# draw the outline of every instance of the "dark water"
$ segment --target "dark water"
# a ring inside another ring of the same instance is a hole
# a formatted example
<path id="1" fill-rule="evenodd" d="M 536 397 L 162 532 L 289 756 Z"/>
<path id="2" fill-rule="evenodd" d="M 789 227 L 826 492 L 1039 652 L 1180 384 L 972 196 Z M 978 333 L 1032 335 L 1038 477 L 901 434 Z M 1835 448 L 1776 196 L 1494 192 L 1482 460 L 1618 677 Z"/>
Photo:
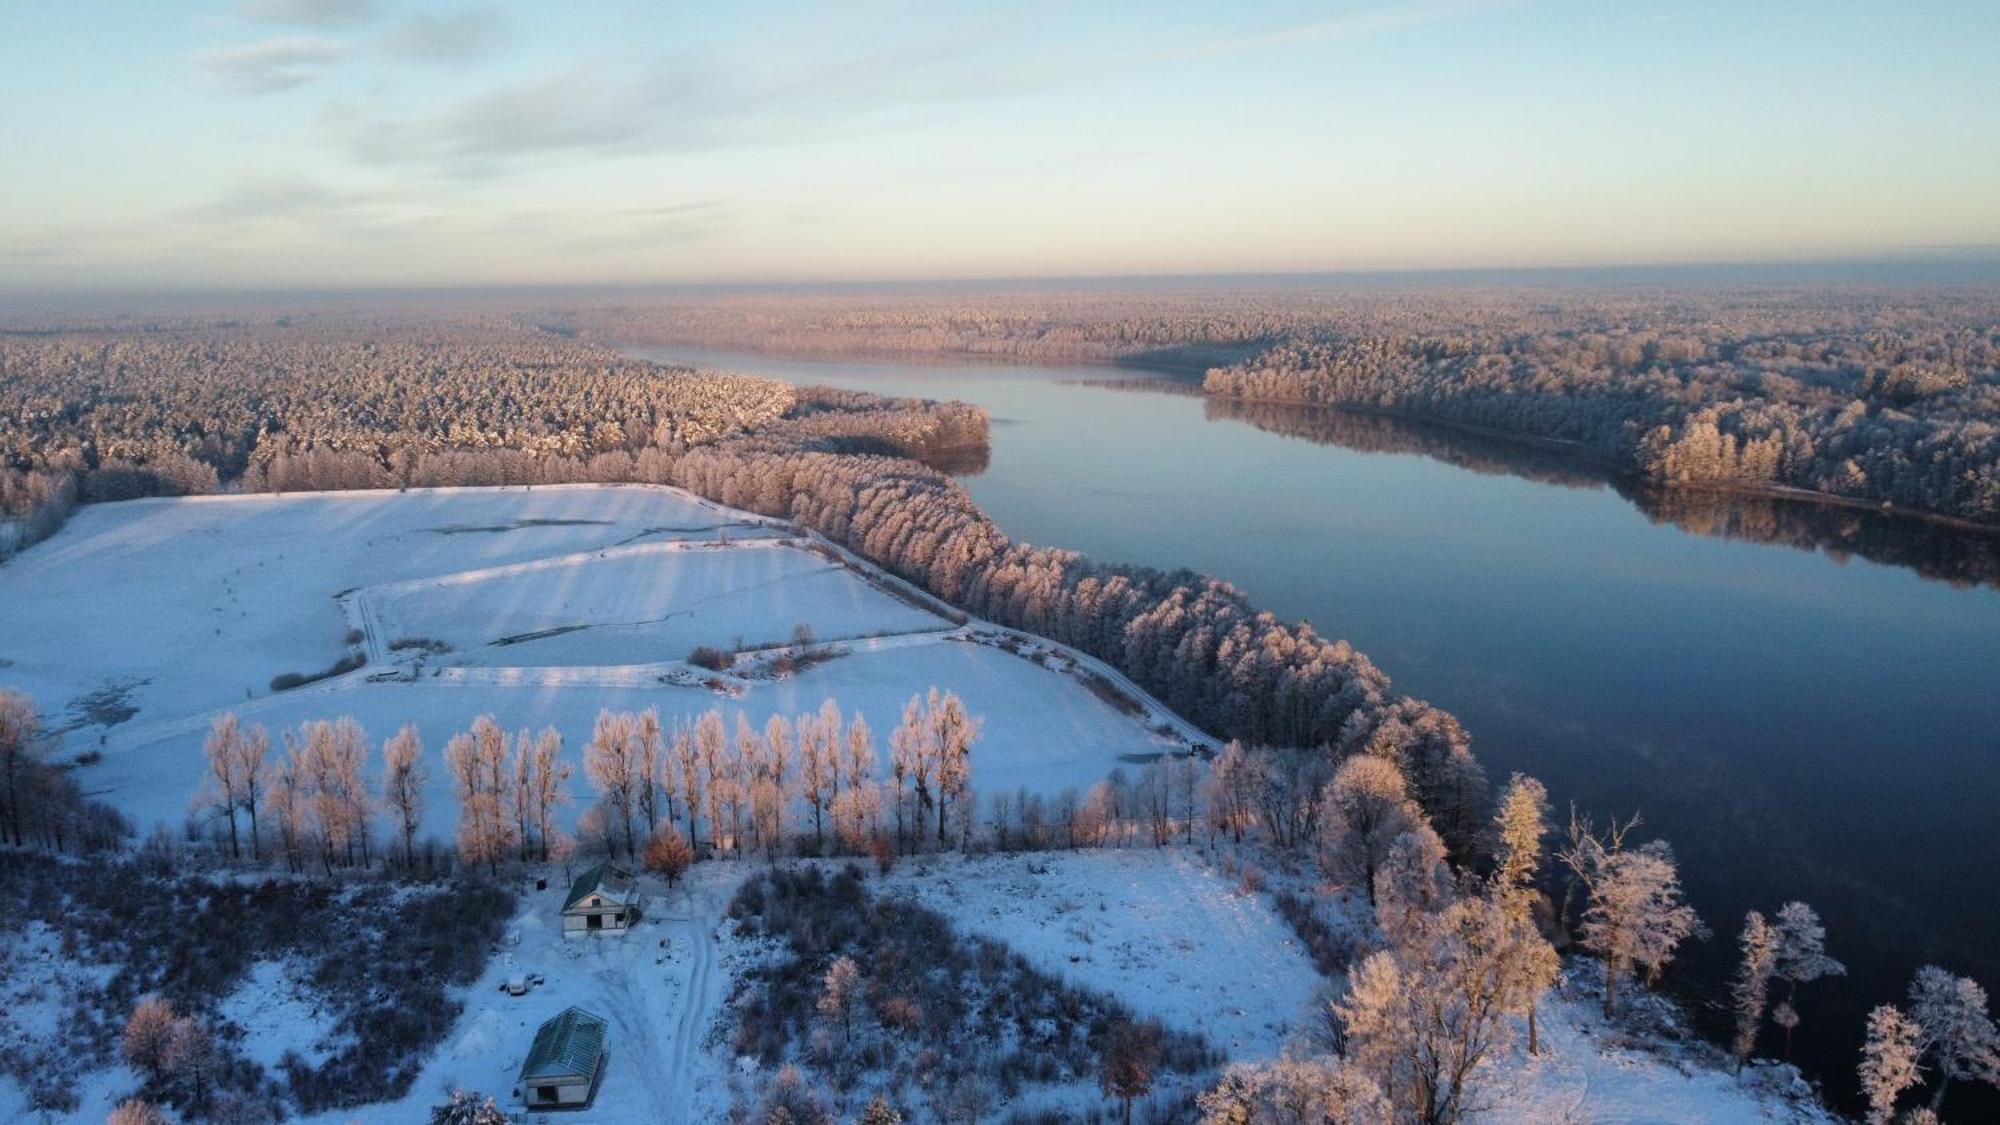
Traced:
<path id="1" fill-rule="evenodd" d="M 1206 571 L 1243 587 L 1259 605 L 1355 643 L 1406 690 L 1459 714 L 1496 783 L 1516 769 L 1542 777 L 1555 798 L 1606 815 L 1642 811 L 1648 831 L 1675 844 L 1694 903 L 1717 934 L 1689 952 L 1680 979 L 1702 987 L 1726 974 L 1743 912 L 1801 897 L 1819 907 L 1850 977 L 1807 987 L 1800 1002 L 1799 1056 L 1844 1089 L 1867 1007 L 1900 997 L 1915 966 L 1931 960 L 2000 987 L 2000 951 L 1992 943 L 2000 899 L 2000 543 L 1904 521 L 1806 506 L 1622 493 L 1603 473 L 1570 459 L 1445 430 L 1340 414 L 1211 404 L 1194 395 L 1113 390 L 1074 380 L 1131 378 L 1131 371 L 823 363 L 656 348 L 643 354 L 806 382 L 977 402 L 993 414 L 991 462 L 964 482 L 985 511 L 1016 539 L 1077 548 L 1099 558 Z"/>

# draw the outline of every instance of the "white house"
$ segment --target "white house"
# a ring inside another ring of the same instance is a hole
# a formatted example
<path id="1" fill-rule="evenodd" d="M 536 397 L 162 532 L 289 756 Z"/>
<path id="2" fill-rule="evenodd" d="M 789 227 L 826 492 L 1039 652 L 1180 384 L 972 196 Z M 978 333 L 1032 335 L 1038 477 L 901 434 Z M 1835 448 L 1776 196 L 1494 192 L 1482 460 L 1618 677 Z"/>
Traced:
<path id="1" fill-rule="evenodd" d="M 638 917 L 638 897 L 632 873 L 607 861 L 585 871 L 573 882 L 562 910 L 564 936 L 592 934 L 624 933 Z"/>

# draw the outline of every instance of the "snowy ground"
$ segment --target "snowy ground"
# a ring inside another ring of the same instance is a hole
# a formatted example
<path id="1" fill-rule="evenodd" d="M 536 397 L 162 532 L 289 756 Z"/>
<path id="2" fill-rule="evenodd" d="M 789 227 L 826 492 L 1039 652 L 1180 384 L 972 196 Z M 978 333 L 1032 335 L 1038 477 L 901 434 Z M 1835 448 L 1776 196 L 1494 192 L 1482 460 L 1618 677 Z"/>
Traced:
<path id="1" fill-rule="evenodd" d="M 1045 972 L 1111 995 L 1142 1015 L 1154 1017 L 1179 1030 L 1198 1032 L 1239 1061 L 1276 1058 L 1292 1029 L 1304 1018 L 1321 982 L 1300 944 L 1263 896 L 1246 893 L 1187 849 L 1135 850 L 1012 854 L 977 857 L 944 856 L 906 864 L 891 875 L 887 886 L 949 917 L 961 929 L 1005 942 Z"/>
<path id="2" fill-rule="evenodd" d="M 1637 1043 L 1602 1019 L 1595 998 L 1557 996 L 1545 1002 L 1541 1015 L 1542 1055 L 1530 1059 L 1522 1050 L 1501 1061 L 1487 1080 L 1486 1101 L 1491 1108 L 1477 1115 L 1480 1121 L 1542 1125 L 1548 1123 L 1607 1125 L 1694 1125 L 1714 1123 L 1796 1122 L 1805 1125 L 1833 1125 L 1838 1119 L 1810 1101 L 1808 1089 L 1790 1066 L 1751 1067 L 1740 1078 L 1721 1068 L 1705 1049 Z"/>
<path id="3" fill-rule="evenodd" d="M 211 717 L 228 708 L 278 734 L 304 720 L 352 714 L 378 742 L 406 722 L 418 724 L 433 760 L 449 736 L 489 712 L 510 730 L 555 725 L 575 766 L 599 709 L 658 709 L 666 726 L 719 706 L 727 720 L 814 711 L 829 695 L 876 727 L 880 754 L 907 698 L 934 686 L 957 691 L 986 727 L 973 759 L 976 789 L 1087 787 L 1117 767 L 1183 748 L 1194 731 L 1134 690 L 1141 714 L 1129 714 L 1091 693 L 1077 677 L 1084 667 L 1117 681 L 1108 669 L 1043 643 L 1010 653 L 958 628 L 864 564 L 759 518 L 660 487 L 583 486 L 150 500 L 88 507 L 58 535 L 0 568 L 0 684 L 31 692 L 73 756 L 96 750 L 101 759 L 80 768 L 85 787 L 125 809 L 142 826 L 180 823 L 201 778 L 201 744 Z M 684 663 L 695 644 L 756 647 L 785 643 L 800 623 L 840 655 L 791 675 L 773 675 L 754 658 L 719 676 Z M 275 694 L 267 685 L 274 674 L 323 670 L 350 650 L 369 657 L 362 669 Z M 426 831 L 448 840 L 456 817 L 443 768 L 433 768 Z M 422 638 L 450 648 L 426 653 L 393 642 Z"/>
<path id="4" fill-rule="evenodd" d="M 698 866 L 678 889 L 669 890 L 659 879 L 643 878 L 645 920 L 624 935 L 564 939 L 558 916 L 566 889 L 556 872 L 547 890 L 522 894 L 522 908 L 482 979 L 469 990 L 459 1022 L 403 1100 L 310 1118 L 327 1124 L 362 1120 L 391 1124 L 428 1122 L 430 1109 L 456 1087 L 488 1093 L 511 1112 L 522 1112 L 513 1092 L 522 1061 L 540 1023 L 574 1005 L 608 1020 L 606 1067 L 596 1100 L 588 1113 L 535 1115 L 531 1120 L 604 1122 L 614 1125 L 721 1120 L 727 1107 L 729 1061 L 710 1036 L 743 952 L 722 923 L 725 907 L 745 867 L 713 862 Z M 501 990 L 508 978 L 540 973 L 545 982 L 518 998 Z"/>

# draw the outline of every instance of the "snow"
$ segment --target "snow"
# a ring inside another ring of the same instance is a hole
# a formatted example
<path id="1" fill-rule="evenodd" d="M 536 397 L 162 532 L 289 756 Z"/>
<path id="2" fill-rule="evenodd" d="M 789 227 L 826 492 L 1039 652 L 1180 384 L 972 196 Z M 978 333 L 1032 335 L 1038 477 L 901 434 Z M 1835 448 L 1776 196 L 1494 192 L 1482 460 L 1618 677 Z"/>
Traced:
<path id="1" fill-rule="evenodd" d="M 1007 943 L 1040 970 L 1106 993 L 1134 1010 L 1179 1030 L 1198 1032 L 1239 1062 L 1275 1058 L 1308 1011 L 1322 982 L 1299 942 L 1261 894 L 1245 894 L 1191 850 L 1172 848 L 932 858 L 906 864 L 891 875 L 886 885 L 945 915 L 960 929 Z"/>
<path id="2" fill-rule="evenodd" d="M 449 737 L 486 713 L 510 730 L 556 726 L 583 797 L 580 755 L 599 709 L 658 709 L 667 727 L 718 706 L 727 721 L 814 712 L 828 695 L 872 724 L 885 771 L 888 735 L 908 698 L 933 686 L 956 691 L 986 726 L 973 758 L 975 788 L 1084 789 L 1118 767 L 1182 748 L 1197 733 L 1100 664 L 1043 642 L 1004 648 L 968 639 L 1010 636 L 987 626 L 955 627 L 867 564 L 772 522 L 657 486 L 578 486 L 147 500 L 87 507 L 59 535 L 0 567 L 0 660 L 11 660 L 3 681 L 33 694 L 71 753 L 97 752 L 78 772 L 85 786 L 146 826 L 181 823 L 202 776 L 201 746 L 212 717 L 227 709 L 278 734 L 305 720 L 353 715 L 378 742 L 407 722 L 419 726 L 432 765 L 424 832 L 449 840 L 457 814 L 438 754 Z M 802 621 L 837 655 L 784 676 L 751 658 L 721 676 L 684 663 L 692 646 L 784 643 Z M 362 669 L 275 694 L 265 685 L 278 672 L 323 670 L 344 652 L 353 628 L 370 660 Z M 1141 710 L 1128 715 L 1091 693 L 1077 677 L 1086 668 L 1126 687 Z M 444 653 L 391 648 L 393 640 L 422 637 L 452 646 Z"/>
<path id="3" fill-rule="evenodd" d="M 797 625 L 809 625 L 819 641 L 945 628 L 946 622 L 857 580 L 849 569 L 811 553 L 766 540 L 720 547 L 713 544 L 651 543 L 377 587 L 367 595 L 388 638 L 432 638 L 458 650 L 446 662 L 491 665 L 633 664 L 685 658 L 698 644 L 731 651 L 786 643 Z"/>
<path id="4" fill-rule="evenodd" d="M 640 877 L 644 919 L 626 934 L 564 938 L 559 915 L 566 884 L 553 873 L 548 889 L 521 894 L 522 907 L 481 979 L 468 990 L 460 1019 L 402 1100 L 308 1118 L 328 1124 L 360 1120 L 393 1124 L 428 1122 L 430 1110 L 457 1087 L 492 1095 L 504 1110 L 521 1112 L 520 1100 L 512 1096 L 522 1061 L 540 1023 L 575 1005 L 607 1019 L 607 1062 L 596 1099 L 582 1119 L 610 1124 L 721 1120 L 727 1115 L 729 1061 L 709 1037 L 745 951 L 723 921 L 724 910 L 748 864 L 713 863 L 698 865 L 677 889 L 650 875 Z M 501 990 L 506 979 L 540 973 L 545 981 L 518 998 Z"/>
<path id="5" fill-rule="evenodd" d="M 1486 1078 L 1487 1102 L 1494 1107 L 1478 1116 L 1481 1121 L 1499 1123 L 1589 1122 L 1604 1125 L 1700 1125 L 1706 1123 L 1792 1122 L 1829 1125 L 1840 1120 L 1808 1100 L 1807 1087 L 1791 1067 L 1765 1065 L 1748 1068 L 1739 1079 L 1694 1048 L 1640 1043 L 1605 1023 L 1593 998 L 1556 994 L 1544 1002 L 1540 1021 L 1543 1055 L 1530 1058 L 1523 1050 L 1500 1062 Z"/>
<path id="6" fill-rule="evenodd" d="M 347 1045 L 335 1032 L 332 1016 L 314 997 L 310 986 L 296 978 L 295 967 L 283 961 L 263 960 L 252 965 L 241 985 L 218 1005 L 218 1015 L 241 1035 L 234 1041 L 243 1055 L 276 1074 L 284 1056 L 293 1052 L 310 1065 L 319 1066 Z"/>
<path id="7" fill-rule="evenodd" d="M 645 538 L 713 539 L 725 528 L 733 535 L 769 534 L 751 519 L 675 490 L 637 487 L 544 487 L 151 499 L 85 506 L 58 535 L 0 566 L 0 659 L 13 661 L 5 680 L 35 696 L 54 725 L 92 725 L 79 703 L 91 693 L 109 689 L 148 719 L 218 708 L 268 694 L 272 676 L 325 669 L 343 654 L 349 623 L 335 596 L 361 586 L 424 578 L 604 548 Z"/>

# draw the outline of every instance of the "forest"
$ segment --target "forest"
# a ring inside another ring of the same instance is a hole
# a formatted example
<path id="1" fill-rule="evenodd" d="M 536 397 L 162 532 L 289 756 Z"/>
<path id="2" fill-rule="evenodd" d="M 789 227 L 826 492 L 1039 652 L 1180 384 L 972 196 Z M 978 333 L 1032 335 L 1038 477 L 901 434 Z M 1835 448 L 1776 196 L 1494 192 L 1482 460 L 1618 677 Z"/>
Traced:
<path id="1" fill-rule="evenodd" d="M 1049 292 L 930 297 L 742 297 L 651 301 L 568 310 L 564 319 L 586 335 L 637 343 L 683 343 L 820 355 L 849 353 L 1103 362 L 1206 372 L 1204 388 L 1211 397 L 1384 411 L 1570 446 L 1660 486 L 1793 490 L 1988 524 L 2000 521 L 2000 302 L 1978 290 L 1547 288 L 1496 290 Z"/>

